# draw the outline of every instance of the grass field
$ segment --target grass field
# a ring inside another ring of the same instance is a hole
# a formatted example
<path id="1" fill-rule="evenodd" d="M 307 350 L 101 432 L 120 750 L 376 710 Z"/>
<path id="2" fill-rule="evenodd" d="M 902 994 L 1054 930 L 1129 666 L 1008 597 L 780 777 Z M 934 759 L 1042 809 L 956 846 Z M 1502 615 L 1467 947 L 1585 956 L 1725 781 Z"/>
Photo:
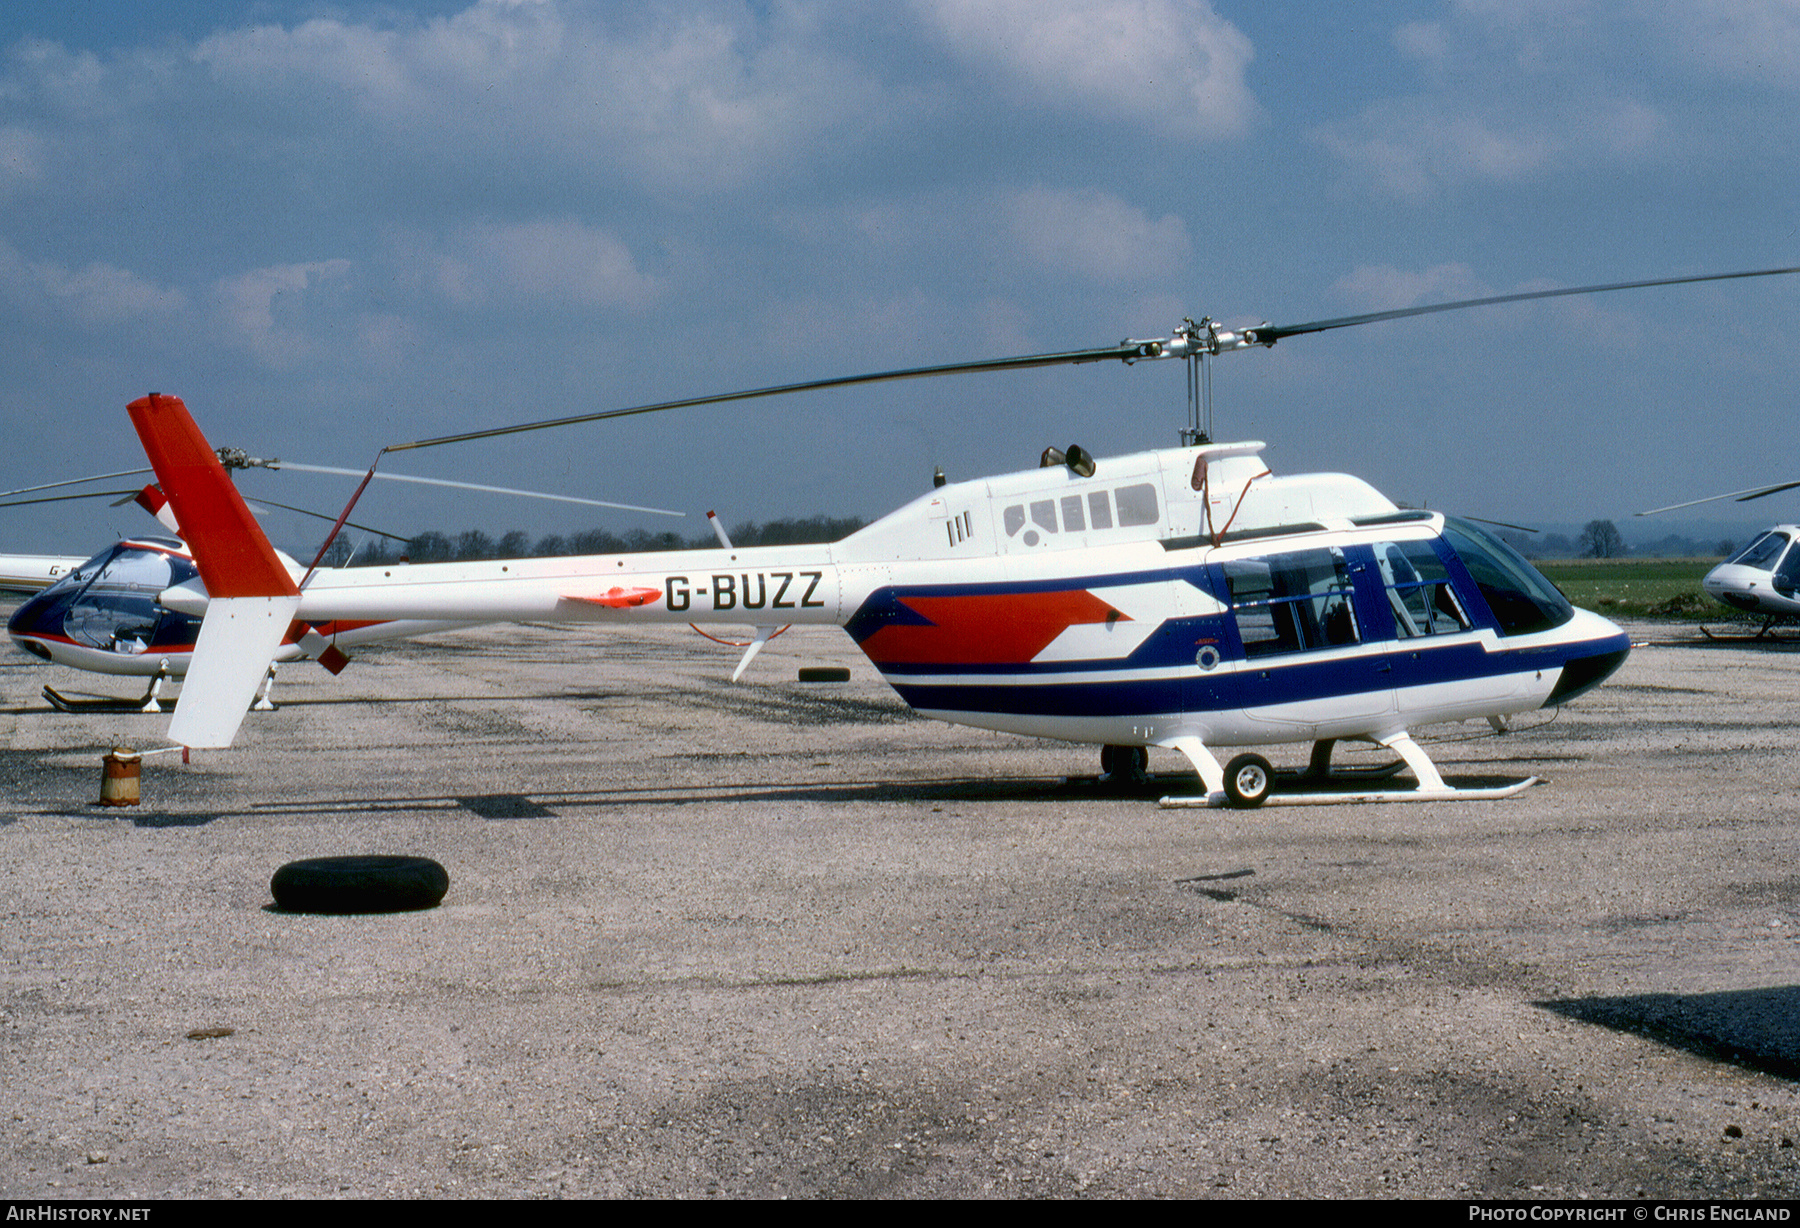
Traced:
<path id="1" fill-rule="evenodd" d="M 1623 559 L 1603 560 L 1544 560 L 1535 565 L 1577 605 L 1597 612 L 1642 617 L 1725 620 L 1738 616 L 1704 595 L 1700 580 L 1719 561 L 1715 559 Z"/>

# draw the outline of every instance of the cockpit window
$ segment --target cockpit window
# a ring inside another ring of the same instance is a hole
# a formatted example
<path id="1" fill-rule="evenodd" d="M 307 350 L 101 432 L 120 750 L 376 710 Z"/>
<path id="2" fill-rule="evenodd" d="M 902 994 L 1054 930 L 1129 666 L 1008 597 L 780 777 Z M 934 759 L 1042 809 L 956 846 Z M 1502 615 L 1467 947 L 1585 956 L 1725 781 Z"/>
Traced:
<path id="1" fill-rule="evenodd" d="M 1735 555 L 1727 559 L 1725 563 L 1741 565 L 1761 570 L 1773 570 L 1776 560 L 1789 543 L 1788 535 L 1777 531 L 1769 531 L 1760 536 Z"/>
<path id="2" fill-rule="evenodd" d="M 93 647 L 128 653 L 144 652 L 162 614 L 155 598 L 171 584 L 172 567 L 169 556 L 158 551 L 120 547 L 95 574 L 87 564 L 81 570 L 93 578 L 72 602 L 64 619 L 64 633 L 74 641 Z"/>
<path id="3" fill-rule="evenodd" d="M 1463 562 L 1499 624 L 1502 636 L 1523 635 L 1559 626 L 1573 618 L 1573 607 L 1557 588 L 1508 545 L 1471 522 L 1446 517 L 1444 537 Z"/>
<path id="4" fill-rule="evenodd" d="M 1260 558 L 1230 561 L 1223 565 L 1241 640 L 1247 656 L 1256 657 L 1358 644 L 1361 638 L 1354 614 L 1351 578 L 1341 549 L 1329 548 L 1308 550 Z"/>
<path id="5" fill-rule="evenodd" d="M 1468 630 L 1470 622 L 1457 599 L 1446 568 L 1426 541 L 1378 543 L 1374 551 L 1394 620 L 1396 638 L 1402 639 Z"/>

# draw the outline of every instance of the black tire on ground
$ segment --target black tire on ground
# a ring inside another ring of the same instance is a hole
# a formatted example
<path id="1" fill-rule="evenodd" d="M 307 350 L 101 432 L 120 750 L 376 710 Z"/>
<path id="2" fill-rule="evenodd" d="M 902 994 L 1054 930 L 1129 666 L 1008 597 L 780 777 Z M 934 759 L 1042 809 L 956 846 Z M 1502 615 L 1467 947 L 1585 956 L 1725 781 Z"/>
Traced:
<path id="1" fill-rule="evenodd" d="M 1259 754 L 1247 753 L 1234 757 L 1226 766 L 1224 776 L 1224 789 L 1228 804 L 1234 808 L 1254 808 L 1262 805 L 1271 790 L 1274 772 L 1271 764 Z"/>
<path id="2" fill-rule="evenodd" d="M 379 913 L 425 909 L 437 906 L 447 891 L 449 881 L 446 869 L 434 860 L 413 856 L 369 855 L 328 857 L 290 862 L 276 871 L 270 882 L 276 905 L 285 911 L 332 914 Z"/>
<path id="3" fill-rule="evenodd" d="M 813 666 L 811 667 L 800 667 L 798 671 L 798 680 L 802 682 L 847 682 L 850 678 L 850 668 L 841 666 Z"/>
<path id="4" fill-rule="evenodd" d="M 1103 745 L 1100 754 L 1101 772 L 1111 780 L 1141 782 L 1147 777 L 1148 757 L 1147 748 L 1140 746 Z"/>

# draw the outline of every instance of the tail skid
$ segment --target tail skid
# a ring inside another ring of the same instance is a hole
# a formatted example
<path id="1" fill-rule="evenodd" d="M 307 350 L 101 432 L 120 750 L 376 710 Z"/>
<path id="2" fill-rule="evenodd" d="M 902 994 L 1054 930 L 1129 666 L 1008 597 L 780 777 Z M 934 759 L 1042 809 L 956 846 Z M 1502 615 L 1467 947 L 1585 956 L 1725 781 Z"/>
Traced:
<path id="1" fill-rule="evenodd" d="M 180 399 L 152 393 L 127 407 L 163 491 L 182 527 L 210 597 L 179 705 L 169 728 L 169 738 L 187 747 L 228 748 L 285 636 L 301 601 L 299 591 Z"/>

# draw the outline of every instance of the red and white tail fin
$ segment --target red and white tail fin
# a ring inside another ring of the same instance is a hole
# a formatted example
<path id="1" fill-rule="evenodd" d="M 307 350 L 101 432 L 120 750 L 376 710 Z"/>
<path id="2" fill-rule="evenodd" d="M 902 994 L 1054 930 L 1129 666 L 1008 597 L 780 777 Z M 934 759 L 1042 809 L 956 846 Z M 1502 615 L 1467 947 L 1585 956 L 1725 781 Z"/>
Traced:
<path id="1" fill-rule="evenodd" d="M 127 409 L 207 587 L 208 606 L 169 736 L 181 745 L 205 749 L 229 746 L 298 609 L 301 595 L 180 398 L 152 394 L 132 403 Z"/>
<path id="2" fill-rule="evenodd" d="M 172 533 L 180 536 L 180 527 L 171 505 L 160 489 L 154 484 L 148 484 L 138 493 L 133 501 L 152 515 Z"/>

